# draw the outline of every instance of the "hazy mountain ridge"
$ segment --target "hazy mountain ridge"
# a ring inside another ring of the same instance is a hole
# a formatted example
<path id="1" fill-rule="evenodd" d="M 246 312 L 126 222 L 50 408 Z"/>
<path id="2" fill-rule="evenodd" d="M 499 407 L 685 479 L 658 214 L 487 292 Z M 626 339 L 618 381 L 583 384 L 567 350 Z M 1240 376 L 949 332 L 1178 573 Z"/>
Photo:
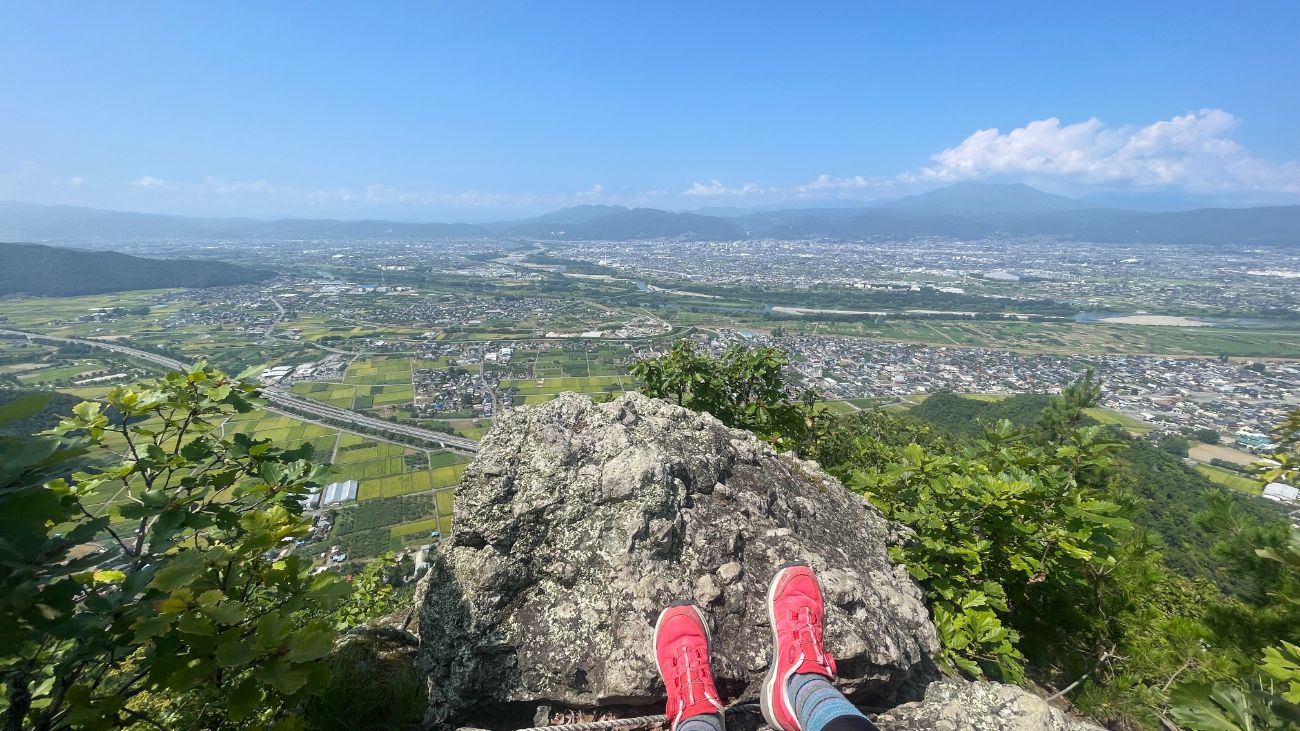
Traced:
<path id="1" fill-rule="evenodd" d="M 889 201 L 881 201 L 870 206 L 877 208 L 933 212 L 938 211 L 969 213 L 1020 213 L 1074 210 L 1087 206 L 1079 201 L 1063 196 L 1044 192 L 1022 183 L 1000 184 L 965 182 L 954 184 L 923 193 Z"/>
<path id="2" fill-rule="evenodd" d="M 0 295 L 25 294 L 44 296 L 67 296 L 147 289 L 220 286 L 258 282 L 275 276 L 273 272 L 258 270 L 225 262 L 200 259 L 150 259 L 106 251 L 90 251 L 33 244 L 0 243 Z"/>
<path id="3" fill-rule="evenodd" d="M 95 241 L 128 238 L 184 238 L 297 239 L 310 238 L 395 236 L 476 238 L 492 235 L 486 228 L 466 223 L 413 223 L 371 220 L 352 221 L 288 218 L 269 221 L 250 218 L 208 218 L 122 212 L 67 206 L 46 206 L 22 203 L 0 202 L 0 239 L 68 241 Z"/>
<path id="4" fill-rule="evenodd" d="M 850 207 L 816 207 L 752 210 L 730 207 L 681 212 L 610 205 L 578 205 L 527 219 L 479 225 L 462 223 L 407 223 L 376 220 L 288 219 L 265 221 L 243 218 L 197 218 L 127 213 L 60 206 L 0 203 L 0 238 L 78 242 L 133 238 L 220 238 L 282 240 L 366 237 L 469 238 L 500 236 L 564 240 L 631 240 L 657 238 L 735 240 L 751 237 L 814 237 L 850 239 L 927 236 L 965 238 L 1044 235 L 1096 242 L 1198 244 L 1238 243 L 1300 245 L 1300 205 L 1158 211 L 1090 207 L 1090 202 L 1047 193 L 1022 184 L 959 183 L 918 195 Z"/>
<path id="5" fill-rule="evenodd" d="M 566 224 L 555 224 L 550 226 L 550 235 L 543 237 L 570 240 L 611 240 L 686 237 L 722 240 L 733 240 L 745 238 L 745 231 L 732 220 L 690 213 L 681 213 L 648 208 L 638 208 L 620 211 L 583 221 Z"/>

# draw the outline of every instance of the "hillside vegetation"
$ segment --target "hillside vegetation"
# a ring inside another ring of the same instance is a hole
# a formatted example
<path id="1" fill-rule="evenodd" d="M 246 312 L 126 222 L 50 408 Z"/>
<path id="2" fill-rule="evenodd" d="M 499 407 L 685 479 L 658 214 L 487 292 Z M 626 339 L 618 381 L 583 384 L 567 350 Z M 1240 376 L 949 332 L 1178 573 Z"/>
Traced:
<path id="1" fill-rule="evenodd" d="M 146 289 L 205 287 L 253 283 L 274 277 L 273 273 L 219 261 L 199 260 L 166 260 L 137 257 L 110 251 L 89 251 L 20 243 L 0 243 L 0 295 L 23 294 L 38 296 L 69 296 Z"/>
<path id="2" fill-rule="evenodd" d="M 949 673 L 1045 686 L 1113 729 L 1181 728 L 1220 731 L 1297 728 L 1300 720 L 1300 534 L 1275 510 L 1208 482 L 1163 447 L 1135 440 L 1117 427 L 1098 425 L 1087 414 L 1102 394 L 1090 371 L 1058 397 L 1031 395 L 990 402 L 936 395 L 914 412 L 933 421 L 871 409 L 842 415 L 819 406 L 816 393 L 794 393 L 780 381 L 786 357 L 776 349 L 735 347 L 715 358 L 682 341 L 665 354 L 633 368 L 649 393 L 701 410 L 815 460 L 891 518 L 914 530 L 916 539 L 892 552 L 924 588 L 943 648 L 937 661 Z M 1300 440 L 1299 411 L 1279 431 L 1279 440 L 1293 448 Z M 1271 478 L 1296 478 L 1294 454 L 1280 454 L 1282 465 Z"/>
<path id="3" fill-rule="evenodd" d="M 941 646 L 935 661 L 947 674 L 1042 686 L 1114 729 L 1238 730 L 1296 728 L 1300 721 L 1300 533 L 1275 514 L 1206 481 L 1164 450 L 1088 419 L 1101 391 L 1090 372 L 1056 398 L 1034 396 L 989 403 L 944 396 L 929 407 L 932 423 L 875 409 L 839 415 L 785 384 L 783 352 L 737 345 L 716 357 L 680 340 L 663 356 L 640 361 L 631 369 L 647 394 L 695 409 L 816 462 L 915 537 L 888 552 L 920 585 Z M 0 438 L 0 636 L 15 639 L 0 645 L 0 714 L 7 728 L 67 729 L 158 728 L 348 728 L 376 718 L 359 709 L 379 694 L 383 679 L 330 661 L 337 633 L 391 610 L 393 584 L 382 560 L 348 582 L 294 553 L 267 558 L 311 529 L 299 499 L 328 478 L 308 444 L 292 450 L 239 433 L 224 437 L 213 425 L 259 406 L 253 389 L 201 364 L 138 387 L 112 389 L 103 403 L 78 403 L 53 431 L 34 439 Z M 1295 479 L 1299 411 L 1277 430 L 1288 450 L 1271 479 Z M 46 402 L 19 397 L 0 408 L 0 424 L 42 419 Z M 123 490 L 137 496 L 110 518 L 89 512 L 96 494 Z M 90 454 L 115 455 L 108 463 L 73 471 Z M 78 547 L 94 541 L 106 552 L 86 555 Z M 402 714 L 419 705 L 403 694 Z M 423 689 L 402 681 L 401 694 Z M 962 424 L 961 434 L 936 423 Z"/>

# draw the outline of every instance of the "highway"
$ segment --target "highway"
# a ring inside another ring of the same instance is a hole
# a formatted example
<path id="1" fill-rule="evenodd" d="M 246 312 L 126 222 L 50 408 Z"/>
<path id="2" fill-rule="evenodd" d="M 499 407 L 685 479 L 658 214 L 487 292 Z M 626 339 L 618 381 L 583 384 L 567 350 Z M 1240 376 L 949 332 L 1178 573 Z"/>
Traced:
<path id="1" fill-rule="evenodd" d="M 344 431 L 362 428 L 372 431 L 415 438 L 453 450 L 470 453 L 476 453 L 478 445 L 474 440 L 409 425 L 395 423 L 308 399 L 276 387 L 263 387 L 261 391 L 268 410 L 290 416 L 304 414 L 339 424 Z M 15 330 L 0 329 L 0 335 L 4 335 L 62 343 L 79 344 L 108 350 L 156 364 L 172 370 L 188 371 L 190 366 L 174 359 L 121 345 L 114 342 L 54 336 Z M 354 433 L 367 434 L 362 431 Z"/>
<path id="2" fill-rule="evenodd" d="M 438 443 L 447 448 L 472 453 L 477 451 L 477 442 L 466 438 L 434 431 L 410 425 L 396 423 L 305 398 L 276 387 L 264 387 L 261 393 L 268 403 L 268 408 L 292 415 L 296 411 L 329 420 L 347 423 L 389 433 L 417 438 L 425 441 Z"/>

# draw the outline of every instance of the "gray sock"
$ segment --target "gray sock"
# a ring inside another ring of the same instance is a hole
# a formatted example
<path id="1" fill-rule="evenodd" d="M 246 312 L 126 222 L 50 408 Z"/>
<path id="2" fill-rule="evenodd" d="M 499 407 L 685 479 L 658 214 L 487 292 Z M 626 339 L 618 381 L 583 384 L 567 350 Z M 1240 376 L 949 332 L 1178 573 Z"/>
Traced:
<path id="1" fill-rule="evenodd" d="M 712 713 L 691 716 L 681 720 L 676 727 L 676 731 L 723 731 L 724 727 L 721 714 Z"/>

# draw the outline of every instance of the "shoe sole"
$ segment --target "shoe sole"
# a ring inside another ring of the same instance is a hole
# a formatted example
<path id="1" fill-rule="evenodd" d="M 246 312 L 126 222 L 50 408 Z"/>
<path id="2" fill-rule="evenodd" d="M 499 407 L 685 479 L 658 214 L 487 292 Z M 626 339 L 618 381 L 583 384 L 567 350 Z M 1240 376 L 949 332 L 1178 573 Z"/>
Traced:
<path id="1" fill-rule="evenodd" d="M 807 562 L 797 561 L 792 561 L 779 566 L 769 586 L 766 599 L 766 606 L 769 616 L 769 622 L 772 633 L 772 655 L 769 668 L 764 681 L 763 688 L 760 698 L 760 708 L 765 719 L 771 727 L 780 731 L 784 728 L 777 720 L 771 708 L 771 700 L 774 695 L 778 672 L 780 654 L 778 650 L 778 638 L 776 624 L 776 616 L 773 610 L 775 592 L 785 571 L 797 567 L 808 567 Z"/>
<path id="2" fill-rule="evenodd" d="M 691 602 L 685 601 L 678 601 L 670 604 L 662 611 L 656 621 L 653 640 L 655 649 L 656 665 L 662 678 L 666 678 L 663 667 L 659 662 L 658 641 L 664 617 L 671 609 L 688 605 L 694 611 L 704 630 L 706 638 L 706 652 L 711 653 L 711 633 L 708 623 L 701 610 Z"/>

